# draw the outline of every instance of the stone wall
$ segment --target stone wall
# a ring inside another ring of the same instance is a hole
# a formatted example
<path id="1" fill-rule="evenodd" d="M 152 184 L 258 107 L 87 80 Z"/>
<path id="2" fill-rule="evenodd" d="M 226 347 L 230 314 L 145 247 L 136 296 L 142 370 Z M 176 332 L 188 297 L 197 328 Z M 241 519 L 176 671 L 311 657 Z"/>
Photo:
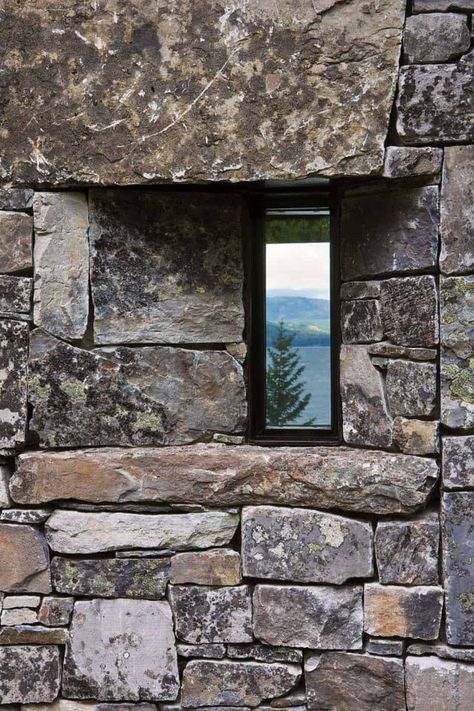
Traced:
<path id="1" fill-rule="evenodd" d="M 474 695 L 474 216 L 474 135 L 468 81 L 473 79 L 470 46 L 471 0 L 415 0 L 406 20 L 396 105 L 383 164 L 380 151 L 388 129 L 389 107 L 360 103 L 372 131 L 367 152 L 346 136 L 337 170 L 341 197 L 341 389 L 344 443 L 337 447 L 267 448 L 246 444 L 247 399 L 242 216 L 244 197 L 239 189 L 220 192 L 88 187 L 84 183 L 131 182 L 127 174 L 103 172 L 100 151 L 80 153 L 60 151 L 60 113 L 36 163 L 26 158 L 17 135 L 7 146 L 5 179 L 27 186 L 0 189 L 0 398 L 0 706 L 25 711 L 170 711 L 184 709 L 339 711 L 468 711 Z M 397 59 L 392 23 L 367 95 L 391 97 L 391 75 Z M 389 12 L 401 15 L 397 2 L 366 6 L 345 41 L 374 23 L 376 39 Z M 31 52 L 40 51 L 45 31 L 44 0 L 34 10 L 11 4 L 11 17 L 35 22 Z M 353 21 L 354 3 L 323 2 L 321 24 Z M 256 178 L 268 167 L 266 153 L 254 153 L 243 174 Z M 361 55 L 338 69 L 354 77 L 371 55 Z M 53 187 L 83 183 L 72 190 L 38 189 L 38 166 Z M 8 90 L 21 100 L 26 67 L 9 63 L 23 78 Z M 74 22 L 68 14 L 56 34 L 70 39 Z M 313 171 L 297 162 L 285 174 Z M 328 145 L 318 132 L 304 140 Z M 288 3 L 281 2 L 282 22 L 288 22 Z M 94 71 L 89 55 L 79 71 Z M 68 106 L 53 97 L 54 112 Z M 92 155 L 98 179 L 89 179 Z M 78 27 L 80 42 L 93 41 Z M 66 43 L 65 54 L 81 56 Z"/>

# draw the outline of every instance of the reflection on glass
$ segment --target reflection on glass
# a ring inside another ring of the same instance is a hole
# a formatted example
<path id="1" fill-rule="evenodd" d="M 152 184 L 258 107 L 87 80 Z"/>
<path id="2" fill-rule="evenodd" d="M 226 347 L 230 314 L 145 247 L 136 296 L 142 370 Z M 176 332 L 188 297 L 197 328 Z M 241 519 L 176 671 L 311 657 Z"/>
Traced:
<path id="1" fill-rule="evenodd" d="M 275 428 L 329 428 L 331 424 L 330 269 L 329 230 L 329 211 L 321 208 L 267 209 L 265 222 L 266 280 L 266 425 Z"/>

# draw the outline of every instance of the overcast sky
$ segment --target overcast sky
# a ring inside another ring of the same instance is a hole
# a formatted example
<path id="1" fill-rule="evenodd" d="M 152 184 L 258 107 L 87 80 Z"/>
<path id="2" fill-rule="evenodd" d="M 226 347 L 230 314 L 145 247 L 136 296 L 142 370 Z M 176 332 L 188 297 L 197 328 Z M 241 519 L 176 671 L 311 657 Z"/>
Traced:
<path id="1" fill-rule="evenodd" d="M 290 295 L 296 291 L 301 292 L 310 292 L 307 296 L 316 296 L 329 299 L 330 270 L 329 265 L 329 243 L 292 243 L 290 244 L 267 244 L 266 249 L 266 285 L 267 291 L 276 290 L 283 290 Z"/>

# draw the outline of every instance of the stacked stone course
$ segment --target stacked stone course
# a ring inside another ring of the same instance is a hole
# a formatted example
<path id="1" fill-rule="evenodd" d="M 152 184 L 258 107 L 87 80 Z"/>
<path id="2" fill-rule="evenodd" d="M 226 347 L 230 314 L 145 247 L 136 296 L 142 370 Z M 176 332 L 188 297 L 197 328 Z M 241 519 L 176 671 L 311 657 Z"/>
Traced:
<path id="1" fill-rule="evenodd" d="M 472 93 L 471 0 L 414 0 L 403 34 L 395 118 L 383 161 L 380 148 L 388 128 L 382 117 L 365 153 L 340 145 L 332 167 L 298 158 L 293 177 L 314 172 L 340 176 L 342 444 L 335 447 L 261 447 L 246 443 L 247 409 L 243 242 L 244 198 L 239 190 L 219 193 L 88 187 L 91 182 L 113 183 L 109 165 L 99 181 L 89 164 L 72 190 L 33 189 L 32 166 L 22 165 L 18 187 L 0 189 L 0 706 L 17 711 L 167 711 L 186 709 L 234 711 L 470 711 L 474 692 L 474 147 Z M 348 16 L 327 2 L 331 45 Z M 370 77 L 371 109 L 395 87 L 388 74 L 379 88 Z M 391 26 L 384 40 L 385 54 L 395 60 L 402 34 Z M 70 174 L 52 168 L 45 183 L 64 188 Z M 291 175 L 287 155 L 279 154 L 276 177 Z M 117 160 L 117 182 L 130 182 L 126 165 Z M 216 159 L 206 178 L 222 177 L 222 159 Z M 165 154 L 163 177 L 170 179 L 172 156 Z M 394 24 L 400 2 L 384 10 Z M 383 18 L 373 13 L 378 32 L 385 32 Z M 310 141 L 307 135 L 297 146 L 302 156 Z M 201 179 L 200 171 L 189 171 L 188 180 Z M 144 175 L 147 159 L 137 147 Z M 37 167 L 49 165 L 35 153 Z M 80 160 L 74 146 L 70 165 Z M 331 81 L 342 81 L 338 66 Z"/>

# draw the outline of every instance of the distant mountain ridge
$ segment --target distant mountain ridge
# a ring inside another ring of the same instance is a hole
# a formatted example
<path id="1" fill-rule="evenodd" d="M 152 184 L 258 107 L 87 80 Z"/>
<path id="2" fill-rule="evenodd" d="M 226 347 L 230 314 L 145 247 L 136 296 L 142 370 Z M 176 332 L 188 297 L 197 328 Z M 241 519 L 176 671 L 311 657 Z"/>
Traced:
<path id="1" fill-rule="evenodd" d="M 266 300 L 267 338 L 267 345 L 272 346 L 280 320 L 284 322 L 286 330 L 294 336 L 293 345 L 297 347 L 314 346 L 330 346 L 330 303 L 327 299 L 287 296 L 269 296 Z"/>

